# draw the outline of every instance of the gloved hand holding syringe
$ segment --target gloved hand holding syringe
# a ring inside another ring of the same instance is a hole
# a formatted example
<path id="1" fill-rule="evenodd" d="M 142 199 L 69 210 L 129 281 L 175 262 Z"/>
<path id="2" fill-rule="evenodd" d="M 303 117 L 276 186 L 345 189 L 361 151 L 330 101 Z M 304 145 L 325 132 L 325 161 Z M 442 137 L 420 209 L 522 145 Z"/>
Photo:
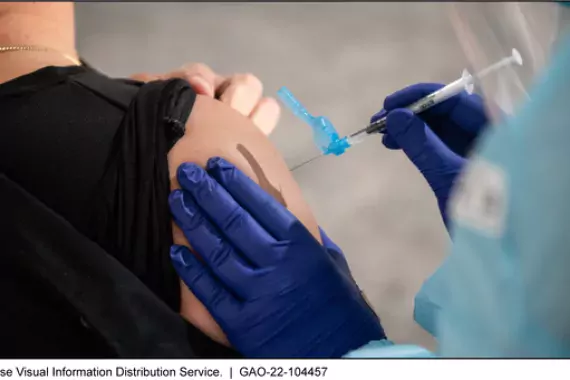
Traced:
<path id="1" fill-rule="evenodd" d="M 288 108 L 292 110 L 294 114 L 310 125 L 313 131 L 315 143 L 322 153 L 291 169 L 294 170 L 324 155 L 342 155 L 348 148 L 361 142 L 369 135 L 377 133 L 384 133 L 386 128 L 386 117 L 377 120 L 360 130 L 341 138 L 331 122 L 325 117 L 316 117 L 311 115 L 291 93 L 287 88 L 283 87 L 277 92 L 280 98 Z M 418 114 L 464 91 L 471 93 L 475 83 L 488 75 L 513 64 L 522 65 L 522 58 L 517 50 L 513 49 L 511 55 L 491 65 L 473 76 L 465 70 L 462 77 L 412 104 L 406 108 Z"/>

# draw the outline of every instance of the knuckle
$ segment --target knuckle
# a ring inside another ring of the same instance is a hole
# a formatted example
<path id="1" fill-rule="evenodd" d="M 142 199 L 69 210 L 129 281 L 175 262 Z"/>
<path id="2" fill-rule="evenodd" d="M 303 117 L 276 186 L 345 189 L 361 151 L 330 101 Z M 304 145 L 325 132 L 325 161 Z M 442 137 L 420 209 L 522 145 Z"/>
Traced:
<path id="1" fill-rule="evenodd" d="M 239 173 L 234 165 L 228 165 L 219 168 L 220 172 L 221 179 L 226 187 L 228 186 L 232 186 L 233 184 L 237 184 L 240 178 Z"/>
<path id="2" fill-rule="evenodd" d="M 281 107 L 278 101 L 272 97 L 265 97 L 260 101 L 260 105 L 271 111 L 274 117 L 278 118 L 280 116 L 281 108 Z"/>
<path id="3" fill-rule="evenodd" d="M 206 271 L 194 270 L 189 272 L 191 273 L 183 279 L 186 284 L 190 289 L 194 289 L 199 283 L 207 279 L 206 276 Z"/>
<path id="4" fill-rule="evenodd" d="M 240 229 L 243 224 L 245 220 L 245 214 L 241 208 L 235 207 L 228 215 L 225 219 L 223 229 L 224 230 L 228 231 Z"/>
<path id="5" fill-rule="evenodd" d="M 204 220 L 202 216 L 198 213 L 194 213 L 194 214 L 190 216 L 181 223 L 184 223 L 180 226 L 182 230 L 185 234 L 191 233 L 201 226 L 204 222 Z"/>
<path id="6" fill-rule="evenodd" d="M 194 188 L 192 192 L 197 202 L 203 202 L 210 201 L 215 198 L 215 185 L 210 178 L 206 178 L 195 188 Z"/>
<path id="7" fill-rule="evenodd" d="M 308 237 L 310 235 L 307 230 L 305 226 L 298 220 L 295 219 L 290 222 L 289 227 L 288 229 L 292 236 L 300 237 L 304 239 Z"/>
<path id="8" fill-rule="evenodd" d="M 218 308 L 224 300 L 224 295 L 222 291 L 219 287 L 215 287 L 211 289 L 210 299 L 211 307 Z"/>
<path id="9" fill-rule="evenodd" d="M 224 265 L 228 260 L 230 256 L 230 252 L 231 248 L 226 244 L 225 245 L 221 240 L 216 247 L 211 253 L 210 260 L 212 267 L 218 269 L 224 266 Z"/>
<path id="10" fill-rule="evenodd" d="M 254 75 L 250 73 L 245 73 L 247 74 L 242 74 L 240 77 L 241 81 L 245 84 L 256 89 L 261 90 L 263 89 L 263 85 L 260 79 Z"/>
<path id="11" fill-rule="evenodd" d="M 195 75 L 209 76 L 213 74 L 213 73 L 212 69 L 208 66 L 202 63 L 190 63 L 190 64 L 183 65 L 182 70 L 187 77 L 189 77 Z"/>

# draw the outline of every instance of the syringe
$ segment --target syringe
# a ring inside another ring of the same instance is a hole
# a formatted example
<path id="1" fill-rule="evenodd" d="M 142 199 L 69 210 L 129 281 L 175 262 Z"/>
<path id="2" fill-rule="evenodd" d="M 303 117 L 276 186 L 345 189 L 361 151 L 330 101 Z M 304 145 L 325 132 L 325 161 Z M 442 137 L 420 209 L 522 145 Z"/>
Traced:
<path id="1" fill-rule="evenodd" d="M 406 107 L 416 114 L 418 114 L 460 93 L 465 90 L 470 94 L 473 90 L 474 81 L 480 80 L 489 74 L 512 64 L 522 65 L 522 58 L 519 52 L 513 48 L 511 56 L 505 58 L 486 68 L 475 75 L 475 79 L 466 71 L 464 71 L 462 77 L 427 96 Z M 385 116 L 380 119 L 370 124 L 364 128 L 345 137 L 347 143 L 351 146 L 356 144 L 362 141 L 364 136 L 376 133 L 385 133 L 387 117 Z"/>
<path id="2" fill-rule="evenodd" d="M 291 111 L 309 125 L 313 131 L 315 143 L 321 152 L 319 156 L 313 157 L 290 170 L 294 170 L 325 155 L 341 155 L 349 148 L 363 141 L 366 136 L 377 133 L 385 133 L 387 119 L 384 117 L 370 124 L 364 128 L 347 136 L 341 138 L 331 122 L 325 117 L 311 115 L 291 93 L 287 88 L 283 87 L 278 92 L 278 96 Z M 523 61 L 521 56 L 517 50 L 513 48 L 511 56 L 505 58 L 486 68 L 473 76 L 465 70 L 459 79 L 406 107 L 416 114 L 420 113 L 464 91 L 471 93 L 475 82 L 496 71 L 513 64 L 522 65 Z"/>

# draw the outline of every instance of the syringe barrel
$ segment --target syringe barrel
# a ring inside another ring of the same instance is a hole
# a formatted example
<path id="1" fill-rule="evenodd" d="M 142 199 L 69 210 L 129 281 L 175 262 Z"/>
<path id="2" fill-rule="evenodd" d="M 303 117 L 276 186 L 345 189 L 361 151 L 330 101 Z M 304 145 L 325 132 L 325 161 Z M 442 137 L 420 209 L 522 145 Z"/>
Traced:
<path id="1" fill-rule="evenodd" d="M 472 76 L 468 75 L 458 79 L 427 96 L 406 107 L 408 109 L 417 114 L 418 114 L 456 95 L 464 90 L 466 86 L 470 84 L 473 80 Z M 375 132 L 384 133 L 386 128 L 386 116 L 366 126 L 364 131 L 368 134 L 375 133 Z"/>
<path id="2" fill-rule="evenodd" d="M 386 128 L 386 124 L 387 120 L 385 116 L 381 118 L 370 124 L 366 127 L 366 133 L 369 134 L 377 132 L 383 133 Z"/>
<path id="3" fill-rule="evenodd" d="M 486 75 L 508 65 L 515 63 L 522 66 L 522 58 L 519 52 L 514 48 L 511 57 L 508 57 L 490 66 L 486 69 L 478 73 L 475 77 L 464 70 L 462 77 L 406 107 L 417 115 L 432 107 L 460 93 L 465 90 L 471 95 L 475 78 L 479 80 Z M 351 144 L 359 142 L 367 135 L 375 133 L 385 133 L 387 121 L 385 116 L 364 128 L 347 136 L 348 142 Z"/>
<path id="4" fill-rule="evenodd" d="M 472 83 L 473 79 L 472 75 L 466 75 L 447 85 L 427 96 L 406 107 L 408 109 L 417 114 L 418 114 L 458 94 L 466 88 L 466 86 Z M 385 116 L 384 116 L 360 130 L 348 136 L 351 139 L 357 140 L 357 138 L 366 134 L 379 133 L 385 133 L 387 120 Z"/>
<path id="5" fill-rule="evenodd" d="M 460 93 L 465 90 L 466 86 L 472 83 L 473 79 L 471 75 L 467 75 L 445 86 L 431 94 L 406 107 L 416 114 L 418 114 L 432 107 L 437 104 L 441 103 L 450 98 Z"/>

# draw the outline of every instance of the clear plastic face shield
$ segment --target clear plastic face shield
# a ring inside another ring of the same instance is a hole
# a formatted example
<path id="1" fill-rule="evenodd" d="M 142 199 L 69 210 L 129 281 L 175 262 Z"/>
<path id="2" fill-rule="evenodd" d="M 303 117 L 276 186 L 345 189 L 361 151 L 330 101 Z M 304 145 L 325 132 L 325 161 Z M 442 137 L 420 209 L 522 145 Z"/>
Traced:
<path id="1" fill-rule="evenodd" d="M 449 3 L 449 12 L 452 24 L 469 63 L 468 69 L 472 74 L 476 74 L 507 57 L 511 56 L 514 48 L 522 58 L 522 65 L 509 65 L 475 82 L 475 90 L 485 98 L 491 120 L 497 121 L 515 112 L 518 105 L 529 99 L 529 89 L 548 63 L 557 41 L 561 34 L 568 8 L 556 2 L 540 3 Z"/>

